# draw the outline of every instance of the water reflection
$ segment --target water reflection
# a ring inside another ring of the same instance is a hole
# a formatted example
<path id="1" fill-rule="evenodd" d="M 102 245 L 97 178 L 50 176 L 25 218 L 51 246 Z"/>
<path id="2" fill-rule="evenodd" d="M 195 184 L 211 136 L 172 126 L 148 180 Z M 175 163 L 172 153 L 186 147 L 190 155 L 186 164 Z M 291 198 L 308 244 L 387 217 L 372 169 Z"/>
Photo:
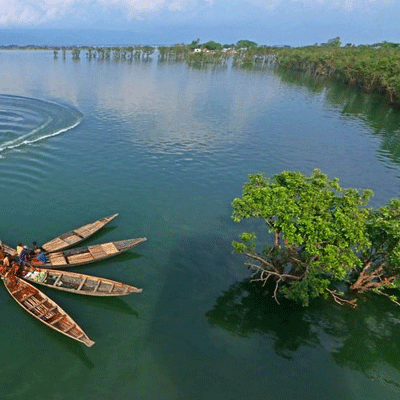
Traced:
<path id="1" fill-rule="evenodd" d="M 218 326 L 228 330 L 236 335 L 248 337 L 254 334 L 266 334 L 274 338 L 274 349 L 276 353 L 285 358 L 291 358 L 301 345 L 308 345 L 313 346 L 318 343 L 318 337 L 312 329 L 311 325 L 302 308 L 293 303 L 280 306 L 267 295 L 260 291 L 257 286 L 246 280 L 234 284 L 218 298 L 212 310 L 206 312 L 207 321 L 213 326 Z"/>
<path id="2" fill-rule="evenodd" d="M 277 68 L 276 72 L 282 81 L 287 85 L 304 87 L 310 92 L 314 94 L 324 94 L 324 97 L 328 103 L 338 108 L 343 116 L 360 120 L 364 122 L 370 127 L 373 134 L 379 136 L 381 140 L 379 155 L 388 158 L 396 164 L 400 164 L 400 111 L 390 106 L 383 95 L 366 93 L 355 88 L 336 82 L 330 81 L 324 78 L 312 76 L 308 74 L 278 69 Z"/>
<path id="3" fill-rule="evenodd" d="M 238 143 L 249 140 L 243 133 L 254 118 L 255 113 L 264 114 L 273 100 L 279 97 L 279 92 L 276 88 L 276 83 L 272 77 L 263 91 L 254 92 L 254 86 L 238 78 L 233 86 L 231 78 L 226 72 L 226 68 L 216 66 L 203 66 L 193 65 L 189 67 L 185 64 L 159 62 L 160 68 L 155 69 L 153 74 L 149 74 L 141 65 L 139 69 L 123 69 L 116 77 L 102 83 L 96 93 L 100 114 L 108 115 L 110 110 L 132 125 L 132 130 L 122 132 L 129 141 L 136 146 L 143 147 L 147 152 L 159 154 L 180 154 L 194 151 L 200 153 L 214 151 L 229 143 Z M 146 135 L 139 134 L 144 130 Z"/>
<path id="4" fill-rule="evenodd" d="M 117 297 L 108 297 L 86 296 L 79 296 L 74 293 L 62 292 L 57 294 L 68 298 L 69 296 L 78 303 L 85 304 L 89 307 L 93 307 L 108 311 L 115 312 L 132 316 L 138 318 L 139 314 L 137 310 L 134 309 L 122 299 Z M 53 298 L 55 297 L 53 294 Z"/>
<path id="5" fill-rule="evenodd" d="M 94 57 L 90 58 L 86 57 L 86 60 L 82 62 L 84 62 L 101 64 L 117 64 L 121 63 L 121 64 L 150 66 L 152 62 L 153 61 L 151 57 L 147 58 L 140 58 L 132 57 L 134 58 L 128 57 L 124 57 L 114 58 L 116 57 L 104 58 Z M 72 59 L 72 61 L 80 62 L 82 61 L 81 59 L 75 60 Z"/>
<path id="6" fill-rule="evenodd" d="M 122 129 L 118 132 L 134 145 L 143 147 L 147 152 L 161 154 L 177 154 L 194 151 L 200 153 L 214 151 L 231 143 L 249 142 L 249 137 L 243 134 L 258 115 L 264 115 L 281 95 L 278 88 L 279 82 L 271 74 L 260 83 L 260 76 L 231 76 L 229 68 L 217 65 L 205 66 L 193 65 L 189 67 L 186 63 L 148 59 L 116 60 L 87 60 L 85 56 L 77 60 L 59 58 L 54 61 L 52 52 L 36 54 L 16 51 L 2 54 L 2 66 L 5 72 L 0 78 L 0 84 L 2 91 L 14 93 L 41 93 L 72 103 L 81 109 L 82 104 L 93 104 L 95 108 L 90 110 L 91 115 L 108 123 L 112 120 L 127 122 L 132 129 Z M 263 90 L 255 91 L 253 87 L 263 85 Z M 147 136 L 141 135 L 144 130 Z"/>
<path id="7" fill-rule="evenodd" d="M 82 344 L 82 343 L 73 340 L 48 327 L 41 322 L 25 313 L 21 309 L 15 302 L 10 299 L 9 311 L 17 315 L 14 322 L 17 324 L 21 324 L 18 329 L 22 332 L 25 330 L 21 337 L 22 343 L 20 344 L 26 353 L 27 351 L 32 358 L 33 354 L 42 352 L 44 353 L 50 349 L 50 345 L 46 344 L 48 342 L 54 344 L 53 349 L 58 354 L 62 354 L 64 351 L 71 354 L 78 359 L 86 368 L 91 369 L 95 366 L 86 353 Z M 9 357 L 13 358 L 13 352 L 5 352 L 4 355 L 5 361 Z M 18 344 L 14 341 L 9 342 L 14 346 Z M 36 348 L 32 350 L 32 344 Z M 41 338 L 44 333 L 45 339 Z M 21 328 L 22 325 L 26 328 Z M 14 363 L 17 360 L 13 359 Z"/>
<path id="8" fill-rule="evenodd" d="M 50 330 L 46 327 L 40 327 L 45 333 L 49 338 L 52 341 L 62 348 L 62 351 L 69 353 L 78 358 L 83 365 L 90 370 L 95 366 L 91 359 L 88 356 L 81 343 L 73 341 L 69 338 L 65 337 L 61 335 L 57 332 Z"/>
<path id="9" fill-rule="evenodd" d="M 192 62 L 187 64 L 188 68 L 195 70 L 212 71 L 226 71 L 228 67 L 227 63 L 208 63 Z"/>
<path id="10" fill-rule="evenodd" d="M 210 325 L 220 327 L 240 336 L 265 335 L 273 339 L 275 353 L 282 357 L 292 359 L 302 346 L 321 346 L 329 351 L 338 365 L 360 371 L 374 377 L 381 375 L 379 371 L 382 366 L 391 366 L 398 372 L 394 384 L 400 385 L 400 309 L 388 301 L 377 296 L 359 299 L 358 308 L 354 310 L 319 300 L 306 309 L 287 301 L 279 306 L 272 298 L 257 286 L 246 280 L 234 284 L 218 298 L 213 308 L 205 314 Z"/>

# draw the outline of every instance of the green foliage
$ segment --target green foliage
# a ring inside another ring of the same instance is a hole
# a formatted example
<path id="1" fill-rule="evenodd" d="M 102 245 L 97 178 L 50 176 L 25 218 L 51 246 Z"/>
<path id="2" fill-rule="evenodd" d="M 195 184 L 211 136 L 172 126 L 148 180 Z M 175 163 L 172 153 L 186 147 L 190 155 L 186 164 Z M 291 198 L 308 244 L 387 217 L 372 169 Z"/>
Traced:
<path id="1" fill-rule="evenodd" d="M 258 46 L 257 43 L 254 42 L 249 40 L 239 40 L 236 44 L 236 48 L 239 49 L 243 48 L 248 49 L 253 47 L 257 47 Z"/>
<path id="2" fill-rule="evenodd" d="M 71 50 L 72 56 L 73 59 L 78 60 L 80 57 L 80 50 L 81 52 L 80 48 L 79 48 L 76 47 Z"/>
<path id="3" fill-rule="evenodd" d="M 222 45 L 219 43 L 213 41 L 209 41 L 201 45 L 202 48 L 206 48 L 208 50 L 220 50 L 222 49 Z"/>
<path id="4" fill-rule="evenodd" d="M 197 39 L 192 41 L 191 44 L 188 45 L 188 48 L 191 50 L 193 50 L 199 47 L 200 39 L 201 38 L 197 38 Z"/>
<path id="5" fill-rule="evenodd" d="M 372 245 L 371 249 L 368 249 L 368 258 L 374 257 L 373 260 L 386 261 L 386 268 L 400 273 L 400 199 L 391 199 L 387 206 L 382 207 L 371 213 L 368 220 L 367 227 L 368 232 Z"/>
<path id="6" fill-rule="evenodd" d="M 142 50 L 142 53 L 148 57 L 152 54 L 153 54 L 155 49 L 151 46 L 143 46 L 141 50 Z"/>
<path id="7" fill-rule="evenodd" d="M 340 47 L 341 45 L 341 41 L 340 37 L 336 37 L 332 39 L 330 39 L 328 40 L 326 45 L 332 47 Z"/>
<path id="8" fill-rule="evenodd" d="M 289 49 L 283 48 L 275 49 L 276 61 L 280 67 L 303 71 L 308 71 L 313 74 L 336 78 L 345 82 L 351 85 L 359 87 L 366 91 L 374 91 L 387 94 L 390 102 L 400 106 L 400 54 L 399 47 L 384 42 L 376 45 L 370 46 L 363 45 L 358 47 L 350 46 L 340 47 L 336 45 L 313 46 Z"/>
<path id="9" fill-rule="evenodd" d="M 400 199 L 391 199 L 388 205 L 379 208 L 371 212 L 367 219 L 366 230 L 372 245 L 368 248 L 363 249 L 361 256 L 364 263 L 362 270 L 360 268 L 356 269 L 357 275 L 351 287 L 353 289 L 362 291 L 371 290 L 379 294 L 384 294 L 396 303 L 397 297 L 393 295 L 388 295 L 385 290 L 400 289 L 400 283 L 399 279 L 400 269 Z"/>
<path id="10" fill-rule="evenodd" d="M 333 281 L 345 279 L 351 271 L 361 266 L 361 261 L 357 253 L 370 246 L 366 228 L 366 223 L 370 210 L 365 207 L 372 193 L 368 189 L 360 193 L 357 189 L 342 189 L 337 179 L 330 180 L 320 170 L 314 170 L 310 177 L 297 172 L 283 172 L 268 179 L 262 174 L 249 175 L 249 181 L 244 185 L 242 197 L 233 199 L 233 219 L 237 222 L 245 218 L 260 218 L 265 222 L 274 239 L 273 245 L 267 243 L 259 254 L 255 253 L 256 234 L 243 234 L 240 242 L 233 242 L 235 252 L 244 254 L 258 263 L 250 265 L 259 277 L 278 279 L 279 291 L 287 297 L 308 304 L 311 299 L 326 293 L 326 289 Z"/>

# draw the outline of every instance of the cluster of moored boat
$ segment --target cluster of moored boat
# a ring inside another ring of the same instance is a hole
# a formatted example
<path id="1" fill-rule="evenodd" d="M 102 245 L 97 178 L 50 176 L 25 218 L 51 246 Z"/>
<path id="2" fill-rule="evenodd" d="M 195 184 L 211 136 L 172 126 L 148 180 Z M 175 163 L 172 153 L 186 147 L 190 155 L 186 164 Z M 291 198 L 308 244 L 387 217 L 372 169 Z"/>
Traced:
<path id="1" fill-rule="evenodd" d="M 0 274 L 9 293 L 25 310 L 49 327 L 71 338 L 81 342 L 89 347 L 95 344 L 68 314 L 52 300 L 29 282 L 33 282 L 60 290 L 81 294 L 96 296 L 117 296 L 143 292 L 139 288 L 108 279 L 62 270 L 65 268 L 79 266 L 112 257 L 129 250 L 148 239 L 138 238 L 70 249 L 74 246 L 87 239 L 115 218 L 119 214 L 114 214 L 78 228 L 57 237 L 46 243 L 42 247 L 46 253 L 47 263 L 38 263 L 36 259 L 31 259 L 30 264 L 18 268 L 15 264 L 7 268 L 0 268 Z M 5 256 L 16 257 L 17 253 L 15 249 L 3 244 L 3 255 L 0 251 L 0 262 Z"/>

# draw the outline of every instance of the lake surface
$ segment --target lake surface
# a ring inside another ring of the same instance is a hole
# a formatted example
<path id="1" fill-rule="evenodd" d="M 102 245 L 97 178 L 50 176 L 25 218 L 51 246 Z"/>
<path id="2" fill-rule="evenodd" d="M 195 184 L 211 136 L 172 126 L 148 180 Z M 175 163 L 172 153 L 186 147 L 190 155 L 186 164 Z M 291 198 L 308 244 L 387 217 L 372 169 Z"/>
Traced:
<path id="1" fill-rule="evenodd" d="M 381 97 L 369 95 L 335 84 L 301 75 L 267 70 L 238 70 L 229 66 L 198 69 L 179 64 L 150 61 L 87 61 L 83 55 L 80 61 L 53 59 L 53 52 L 5 51 L 0 52 L 0 206 L 1 214 L 0 237 L 6 244 L 44 242 L 64 232 L 117 211 L 120 216 L 88 242 L 95 243 L 146 236 L 148 241 L 120 257 L 74 270 L 113 279 L 144 288 L 143 293 L 119 298 L 98 299 L 42 289 L 74 318 L 96 344 L 92 349 L 50 330 L 21 309 L 4 289 L 0 291 L 1 331 L 0 399 L 9 399 L 241 399 L 398 399 L 400 395 L 400 308 L 383 298 L 362 298 L 355 310 L 316 300 L 307 309 L 286 301 L 281 307 L 247 282 L 248 272 L 241 257 L 232 254 L 231 243 L 244 230 L 253 228 L 251 221 L 235 225 L 230 218 L 232 198 L 239 196 L 249 173 L 264 172 L 267 176 L 286 170 L 298 170 L 308 174 L 317 166 L 331 178 L 338 176 L 343 187 L 371 188 L 375 193 L 371 205 L 380 206 L 400 193 L 400 112 L 389 107 Z"/>

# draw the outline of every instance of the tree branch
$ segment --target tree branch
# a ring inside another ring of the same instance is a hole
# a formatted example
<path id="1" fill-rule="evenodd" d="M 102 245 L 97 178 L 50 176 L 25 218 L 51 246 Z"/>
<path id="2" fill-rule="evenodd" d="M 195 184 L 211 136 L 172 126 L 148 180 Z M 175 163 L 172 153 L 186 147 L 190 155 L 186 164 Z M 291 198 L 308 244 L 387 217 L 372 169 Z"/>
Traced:
<path id="1" fill-rule="evenodd" d="M 273 297 L 278 304 L 280 304 L 278 300 L 278 291 L 280 282 L 285 281 L 285 279 L 291 279 L 298 280 L 301 278 L 296 276 L 277 272 L 263 269 L 263 268 L 256 264 L 248 263 L 244 263 L 246 265 L 254 270 L 254 272 L 251 276 L 251 282 L 256 282 L 258 281 L 263 282 L 263 287 L 271 276 L 277 278 L 275 285 L 274 293 L 272 297 Z M 259 275 L 259 278 L 253 278 L 257 275 Z"/>
<path id="2" fill-rule="evenodd" d="M 275 287 L 273 297 L 277 303 L 278 304 L 280 304 L 277 298 L 277 295 L 279 284 L 283 279 L 281 276 L 277 281 Z"/>
<path id="3" fill-rule="evenodd" d="M 378 292 L 377 290 L 378 294 L 379 294 L 383 295 L 387 297 L 393 302 L 397 305 L 400 306 L 400 302 L 396 300 L 393 299 L 390 295 L 379 290 Z"/>
<path id="4" fill-rule="evenodd" d="M 257 254 L 248 252 L 244 252 L 244 254 L 248 257 L 256 260 L 272 269 L 277 272 L 278 272 L 277 268 L 271 263 L 264 258 L 260 256 Z"/>
<path id="5" fill-rule="evenodd" d="M 328 288 L 325 289 L 331 294 L 331 295 L 336 303 L 340 305 L 344 305 L 347 304 L 353 307 L 354 309 L 356 306 L 356 299 L 351 300 L 347 300 L 338 295 L 336 291 Z"/>
<path id="6" fill-rule="evenodd" d="M 275 232 L 274 235 L 274 248 L 278 248 L 282 247 L 280 245 L 280 232 Z"/>
<path id="7" fill-rule="evenodd" d="M 273 276 L 277 277 L 282 280 L 286 278 L 290 279 L 299 280 L 300 280 L 300 277 L 294 275 L 276 272 L 277 271 L 272 271 L 266 270 L 259 266 L 255 264 L 249 263 L 245 263 L 245 265 L 253 269 L 257 273 L 263 273 L 266 275 L 268 275 L 266 279 L 267 279 L 271 276 Z"/>
<path id="8" fill-rule="evenodd" d="M 379 277 L 380 276 L 379 272 L 383 269 L 384 265 L 384 263 L 383 262 L 380 266 L 370 273 L 367 273 L 368 269 L 372 267 L 372 261 L 369 261 L 364 267 L 360 273 L 357 279 L 350 287 L 350 289 L 355 290 L 359 289 L 363 290 L 363 287 L 366 287 L 365 282 L 369 281 L 375 277 Z"/>

